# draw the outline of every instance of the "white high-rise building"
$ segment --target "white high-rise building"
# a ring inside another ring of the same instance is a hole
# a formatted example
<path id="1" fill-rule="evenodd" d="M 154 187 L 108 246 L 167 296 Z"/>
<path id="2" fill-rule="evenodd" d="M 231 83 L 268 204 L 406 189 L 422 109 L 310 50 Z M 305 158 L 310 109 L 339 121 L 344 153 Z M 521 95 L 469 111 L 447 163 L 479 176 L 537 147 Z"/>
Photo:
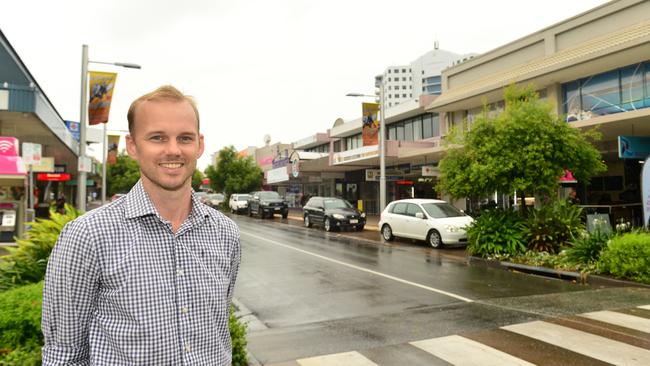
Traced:
<path id="1" fill-rule="evenodd" d="M 390 108 L 409 100 L 416 100 L 422 95 L 436 95 L 441 93 L 441 74 L 442 70 L 453 65 L 473 57 L 473 54 L 467 55 L 461 55 L 439 49 L 436 41 L 433 50 L 426 53 L 407 65 L 394 66 L 390 66 L 383 72 L 386 107 Z M 379 95 L 379 89 L 376 94 Z"/>

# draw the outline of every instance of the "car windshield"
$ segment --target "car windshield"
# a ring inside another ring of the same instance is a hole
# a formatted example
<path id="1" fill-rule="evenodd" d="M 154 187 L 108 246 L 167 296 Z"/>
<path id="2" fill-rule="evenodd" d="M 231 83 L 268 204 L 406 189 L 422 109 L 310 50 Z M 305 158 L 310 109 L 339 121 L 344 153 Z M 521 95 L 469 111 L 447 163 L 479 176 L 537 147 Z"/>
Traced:
<path id="1" fill-rule="evenodd" d="M 218 200 L 222 200 L 224 199 L 224 195 L 222 194 L 209 194 L 208 197 L 209 199 Z"/>
<path id="2" fill-rule="evenodd" d="M 325 209 L 329 209 L 348 208 L 352 208 L 351 204 L 348 202 L 344 200 L 340 199 L 327 199 L 329 200 L 324 200 L 324 205 Z"/>
<path id="3" fill-rule="evenodd" d="M 206 192 L 195 192 L 195 195 L 198 197 L 204 197 L 208 195 L 208 193 Z"/>
<path id="4" fill-rule="evenodd" d="M 454 217 L 465 216 L 465 213 L 464 213 L 448 203 L 425 203 L 421 205 L 429 215 L 434 218 L 441 218 Z"/>
<path id="5" fill-rule="evenodd" d="M 281 198 L 279 194 L 276 192 L 270 191 L 266 191 L 264 192 L 260 192 L 259 194 L 260 198 L 265 199 L 279 199 Z"/>
<path id="6" fill-rule="evenodd" d="M 242 195 L 237 195 L 235 196 L 235 200 L 248 200 L 250 197 L 250 195 L 244 194 L 240 194 Z"/>

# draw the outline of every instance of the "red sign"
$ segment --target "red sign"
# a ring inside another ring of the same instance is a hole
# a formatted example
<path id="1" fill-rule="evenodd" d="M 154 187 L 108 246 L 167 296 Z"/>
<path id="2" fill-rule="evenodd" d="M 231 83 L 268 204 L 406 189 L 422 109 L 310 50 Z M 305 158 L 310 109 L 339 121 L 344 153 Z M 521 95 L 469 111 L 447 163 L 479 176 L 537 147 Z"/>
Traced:
<path id="1" fill-rule="evenodd" d="M 68 181 L 71 179 L 71 175 L 68 173 L 38 173 L 37 176 L 37 180 L 42 181 Z"/>
<path id="2" fill-rule="evenodd" d="M 202 185 L 208 185 L 210 184 L 210 180 L 209 178 L 205 178 L 203 179 L 202 180 Z"/>

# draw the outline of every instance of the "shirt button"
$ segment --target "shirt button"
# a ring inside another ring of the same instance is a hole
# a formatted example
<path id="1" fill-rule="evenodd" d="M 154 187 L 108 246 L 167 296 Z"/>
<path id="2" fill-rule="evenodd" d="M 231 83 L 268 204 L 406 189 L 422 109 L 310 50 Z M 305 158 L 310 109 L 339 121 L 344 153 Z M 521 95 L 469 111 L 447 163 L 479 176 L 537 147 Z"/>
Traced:
<path id="1" fill-rule="evenodd" d="M 179 276 L 183 276 L 184 273 L 183 270 L 179 269 L 176 271 L 178 277 Z"/>
<path id="2" fill-rule="evenodd" d="M 186 307 L 182 307 L 181 310 L 182 313 L 185 314 L 188 312 L 188 308 Z"/>
<path id="3" fill-rule="evenodd" d="M 191 352 L 191 347 L 189 343 L 186 343 L 185 346 L 185 350 L 187 353 Z"/>

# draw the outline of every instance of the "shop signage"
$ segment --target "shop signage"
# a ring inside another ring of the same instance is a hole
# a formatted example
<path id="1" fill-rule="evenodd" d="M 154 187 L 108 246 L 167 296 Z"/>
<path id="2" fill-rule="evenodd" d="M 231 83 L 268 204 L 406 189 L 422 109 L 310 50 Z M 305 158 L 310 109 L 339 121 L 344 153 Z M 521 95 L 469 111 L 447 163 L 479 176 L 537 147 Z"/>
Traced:
<path id="1" fill-rule="evenodd" d="M 404 172 L 400 170 L 386 170 L 386 181 L 395 181 L 404 180 Z M 366 181 L 380 181 L 380 169 L 366 169 Z"/>
<path id="2" fill-rule="evenodd" d="M 54 158 L 52 157 L 42 157 L 40 163 L 32 165 L 32 171 L 34 172 L 49 173 L 53 173 L 54 171 Z"/>
<path id="3" fill-rule="evenodd" d="M 426 166 L 422 166 L 422 174 L 420 174 L 424 177 L 435 177 L 439 176 L 440 172 L 439 173 L 439 168 L 432 165 L 428 165 Z"/>
<path id="4" fill-rule="evenodd" d="M 289 177 L 287 167 L 279 167 L 281 168 L 272 169 L 268 171 L 267 172 L 267 184 L 271 184 L 276 183 L 287 181 L 289 180 Z"/>
<path id="5" fill-rule="evenodd" d="M 80 138 L 80 126 L 79 122 L 71 121 L 67 121 L 66 119 L 65 123 L 68 129 L 71 133 L 74 139 L 78 142 L 79 142 Z"/>
<path id="6" fill-rule="evenodd" d="M 79 157 L 78 162 L 78 171 L 83 172 L 91 172 L 92 170 L 92 162 L 90 158 L 91 157 L 84 156 L 86 157 Z"/>
<path id="7" fill-rule="evenodd" d="M 650 155 L 650 137 L 646 136 L 618 136 L 618 152 L 619 158 L 624 159 L 644 159 Z"/>
<path id="8" fill-rule="evenodd" d="M 9 104 L 9 91 L 7 90 L 0 90 L 0 110 L 8 110 Z"/>
<path id="9" fill-rule="evenodd" d="M 341 164 L 354 161 L 371 158 L 379 156 L 379 150 L 378 145 L 373 145 L 369 146 L 366 146 L 359 148 L 336 153 L 333 154 L 333 164 Z"/>
<path id="10" fill-rule="evenodd" d="M 25 164 L 32 165 L 37 165 L 40 163 L 42 155 L 42 145 L 34 143 L 28 143 L 24 142 L 22 145 L 22 157 Z"/>
<path id="11" fill-rule="evenodd" d="M 18 156 L 18 140 L 14 137 L 6 137 L 2 136 L 0 139 L 0 155 L 5 156 Z"/>
<path id="12" fill-rule="evenodd" d="M 291 161 L 291 174 L 293 178 L 297 178 L 299 175 L 299 158 L 293 158 L 295 159 Z"/>
<path id="13" fill-rule="evenodd" d="M 71 179 L 71 175 L 68 173 L 38 173 L 37 176 L 37 180 L 42 181 L 68 181 Z"/>
<path id="14" fill-rule="evenodd" d="M 287 157 L 283 157 L 285 158 L 279 158 L 275 160 L 273 160 L 272 164 L 273 168 L 277 168 L 284 167 L 288 166 L 290 163 L 290 159 Z"/>

